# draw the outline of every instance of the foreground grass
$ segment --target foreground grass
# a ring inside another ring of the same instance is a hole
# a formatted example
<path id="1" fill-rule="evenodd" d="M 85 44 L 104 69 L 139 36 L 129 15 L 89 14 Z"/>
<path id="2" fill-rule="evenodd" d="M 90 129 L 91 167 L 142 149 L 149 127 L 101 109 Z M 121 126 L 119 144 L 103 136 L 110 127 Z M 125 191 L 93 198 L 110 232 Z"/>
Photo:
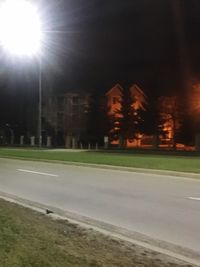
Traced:
<path id="1" fill-rule="evenodd" d="M 77 162 L 99 164 L 103 164 L 108 165 L 129 167 L 144 168 L 164 170 L 168 170 L 177 171 L 187 172 L 200 173 L 200 156 L 190 156 L 175 154 L 167 155 L 152 154 L 140 154 L 132 152 L 133 153 L 105 152 L 65 152 L 43 150 L 17 149 L 6 149 L 0 148 L 0 157 L 19 157 L 25 159 L 48 160 L 53 160 L 73 162 Z"/>
<path id="2" fill-rule="evenodd" d="M 8 202 L 0 200 L 0 266 L 5 267 L 71 267 L 75 266 L 84 267 L 107 267 L 111 266 L 120 267 L 131 267 L 133 266 L 148 267 L 190 266 L 173 260 L 154 252 L 145 251 L 144 249 L 117 240 L 113 240 L 91 230 L 82 229 L 66 221 L 56 221 L 44 215 Z"/>

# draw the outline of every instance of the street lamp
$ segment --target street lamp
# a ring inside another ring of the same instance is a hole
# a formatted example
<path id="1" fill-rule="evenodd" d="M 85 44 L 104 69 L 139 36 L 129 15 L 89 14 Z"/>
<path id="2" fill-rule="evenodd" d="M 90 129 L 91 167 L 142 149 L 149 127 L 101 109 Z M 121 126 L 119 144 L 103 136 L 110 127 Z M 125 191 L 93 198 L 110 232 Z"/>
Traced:
<path id="1" fill-rule="evenodd" d="M 3 49 L 11 54 L 11 55 L 19 57 L 30 57 L 39 56 L 39 96 L 38 119 L 38 131 L 39 147 L 43 146 L 42 145 L 42 141 L 41 126 L 42 122 L 41 118 L 42 114 L 42 90 L 41 67 L 41 48 L 43 36 L 42 25 L 41 19 L 39 13 L 37 9 L 30 1 L 26 0 L 5 0 L 0 3 L 0 45 Z"/>

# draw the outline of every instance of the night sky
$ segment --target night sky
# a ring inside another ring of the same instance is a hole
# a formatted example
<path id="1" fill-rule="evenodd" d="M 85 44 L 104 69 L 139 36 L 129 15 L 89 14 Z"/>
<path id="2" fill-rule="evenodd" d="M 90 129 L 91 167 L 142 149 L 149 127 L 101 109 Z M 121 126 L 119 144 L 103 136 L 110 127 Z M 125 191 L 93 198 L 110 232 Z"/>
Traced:
<path id="1" fill-rule="evenodd" d="M 98 90 L 104 92 L 119 82 L 124 88 L 134 83 L 138 84 L 148 96 L 167 95 L 180 93 L 184 90 L 182 81 L 188 79 L 200 79 L 200 0 L 96 0 L 84 0 L 58 1 L 37 0 L 43 9 L 42 14 L 45 19 L 45 26 L 47 30 L 60 31 L 64 33 L 51 33 L 46 40 L 43 62 L 43 75 L 48 84 L 54 84 L 56 91 L 79 90 Z M 1 109 L 3 114 L 8 105 L 12 105 L 13 109 L 17 108 L 23 99 L 30 99 L 31 93 L 37 95 L 36 83 L 37 71 L 36 63 L 32 60 L 22 61 L 3 57 L 0 74 L 1 80 Z"/>
<path id="2" fill-rule="evenodd" d="M 118 0 L 100 1 L 94 0 L 85 5 L 84 1 L 76 1 L 68 7 L 75 11 L 71 14 L 68 8 L 69 16 L 66 16 L 66 27 L 70 33 L 66 37 L 67 39 L 66 44 L 67 62 L 65 75 L 74 82 L 76 81 L 84 86 L 92 87 L 105 88 L 105 90 L 117 82 L 127 86 L 135 82 L 140 84 L 148 88 L 154 87 L 158 88 L 164 84 L 165 90 L 169 90 L 173 87 L 177 80 L 174 69 L 177 68 L 177 45 L 172 6 L 171 1 L 140 1 L 127 0 L 123 1 Z"/>
<path id="3" fill-rule="evenodd" d="M 183 73 L 187 70 L 189 75 L 193 78 L 198 78 L 199 74 L 200 20 L 200 4 L 198 0 L 160 0 L 109 0 L 105 1 L 99 0 L 86 1 L 82 0 L 75 1 L 61 1 L 52 5 L 54 12 L 52 24 L 59 29 L 64 29 L 67 33 L 62 37 L 63 41 L 59 43 L 56 50 L 58 65 L 62 65 L 61 72 L 65 78 L 65 84 L 68 84 L 72 88 L 77 86 L 86 89 L 106 90 L 118 81 L 124 86 L 128 86 L 133 83 L 138 83 L 147 93 L 160 94 L 172 94 L 176 91 L 181 91 L 181 81 Z"/>

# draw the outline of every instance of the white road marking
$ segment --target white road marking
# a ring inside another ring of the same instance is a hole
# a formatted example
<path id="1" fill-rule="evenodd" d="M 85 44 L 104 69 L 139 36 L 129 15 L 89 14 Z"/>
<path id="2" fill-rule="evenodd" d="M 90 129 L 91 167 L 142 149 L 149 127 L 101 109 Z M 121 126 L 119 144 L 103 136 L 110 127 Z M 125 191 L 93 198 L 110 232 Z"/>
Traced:
<path id="1" fill-rule="evenodd" d="M 17 169 L 18 171 L 23 172 L 35 174 L 47 176 L 58 177 L 58 175 L 54 174 L 40 172 L 28 170 L 22 169 Z"/>
<path id="2" fill-rule="evenodd" d="M 188 197 L 188 199 L 193 200 L 195 200 L 200 201 L 200 197 Z"/>

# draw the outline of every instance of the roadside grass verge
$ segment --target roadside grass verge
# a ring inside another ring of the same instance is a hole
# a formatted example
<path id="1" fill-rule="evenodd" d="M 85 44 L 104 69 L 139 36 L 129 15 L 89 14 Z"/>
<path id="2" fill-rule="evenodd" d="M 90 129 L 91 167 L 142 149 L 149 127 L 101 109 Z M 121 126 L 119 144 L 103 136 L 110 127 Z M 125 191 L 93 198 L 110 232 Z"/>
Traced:
<path id="1" fill-rule="evenodd" d="M 78 152 L 74 152 L 46 150 L 42 150 L 18 149 L 10 149 L 0 148 L 0 157 L 15 157 L 24 159 L 47 160 L 67 162 L 77 162 L 94 164 L 98 164 L 127 167 L 142 168 L 162 170 L 167 170 L 185 172 L 200 173 L 200 156 L 191 156 L 191 153 L 189 156 L 178 154 L 174 154 L 168 155 L 154 153 L 148 154 L 141 153 L 135 152 L 130 153 L 110 152 L 88 152 L 84 151 Z"/>
<path id="2" fill-rule="evenodd" d="M 144 249 L 128 243 L 119 240 L 115 240 L 94 231 L 78 227 L 77 225 L 69 223 L 67 220 L 54 220 L 45 215 L 6 201 L 0 199 L 0 266 L 5 267 L 94 267 L 121 267 L 125 266 L 130 267 L 136 266 L 145 267 L 150 267 L 191 266 L 154 252 L 147 251 Z"/>

